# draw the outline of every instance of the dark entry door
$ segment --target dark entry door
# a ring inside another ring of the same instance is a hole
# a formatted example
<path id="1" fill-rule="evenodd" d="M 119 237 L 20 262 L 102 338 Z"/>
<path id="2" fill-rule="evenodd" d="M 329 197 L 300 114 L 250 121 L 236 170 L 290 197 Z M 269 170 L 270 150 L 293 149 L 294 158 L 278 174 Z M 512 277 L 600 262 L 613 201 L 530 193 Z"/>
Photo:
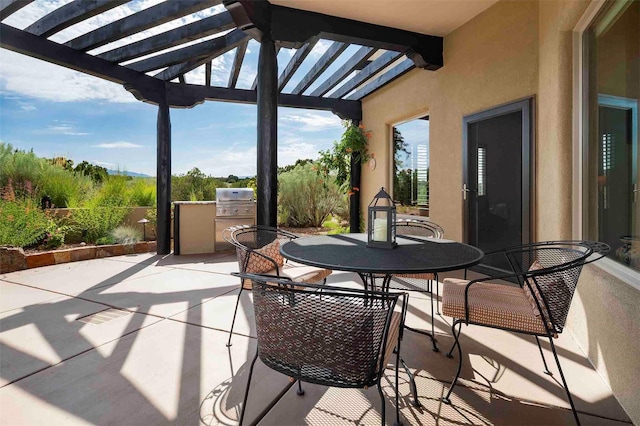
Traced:
<path id="1" fill-rule="evenodd" d="M 529 99 L 481 112 L 464 118 L 463 159 L 464 163 L 463 198 L 465 205 L 465 219 L 467 242 L 487 252 L 502 248 L 524 244 L 530 241 L 531 158 L 530 154 L 531 138 L 531 100 Z M 507 260 L 486 258 L 481 267 L 492 269 L 510 270 Z"/>

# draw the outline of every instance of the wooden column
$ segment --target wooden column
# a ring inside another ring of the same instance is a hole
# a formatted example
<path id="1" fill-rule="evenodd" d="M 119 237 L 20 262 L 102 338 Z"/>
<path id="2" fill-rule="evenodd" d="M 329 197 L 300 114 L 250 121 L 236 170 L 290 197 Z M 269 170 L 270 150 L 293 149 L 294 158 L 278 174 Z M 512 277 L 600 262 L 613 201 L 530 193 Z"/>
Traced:
<path id="1" fill-rule="evenodd" d="M 170 249 L 171 235 L 170 231 L 171 211 L 171 128 L 169 108 L 166 98 L 158 105 L 157 128 L 157 232 L 157 254 L 161 255 L 170 254 Z"/>
<path id="2" fill-rule="evenodd" d="M 350 177 L 350 189 L 357 188 L 359 189 L 356 191 L 352 191 L 353 193 L 349 198 L 349 213 L 350 233 L 360 233 L 360 214 L 361 208 L 360 204 L 361 196 L 360 198 L 361 180 L 361 158 L 358 151 L 351 154 L 350 165 L 351 170 Z M 351 120 L 356 125 L 360 125 L 360 120 Z"/>
<path id="3" fill-rule="evenodd" d="M 258 65 L 257 88 L 257 219 L 257 225 L 277 226 L 277 105 L 278 97 L 277 74 L 278 68 L 274 41 L 264 36 L 261 42 Z"/>

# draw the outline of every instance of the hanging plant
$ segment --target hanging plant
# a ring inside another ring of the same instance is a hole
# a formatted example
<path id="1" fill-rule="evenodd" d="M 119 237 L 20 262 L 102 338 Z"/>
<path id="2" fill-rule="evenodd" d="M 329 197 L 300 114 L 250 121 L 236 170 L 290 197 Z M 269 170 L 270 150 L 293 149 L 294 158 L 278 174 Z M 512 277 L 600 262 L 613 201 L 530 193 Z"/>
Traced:
<path id="1" fill-rule="evenodd" d="M 350 121 L 346 120 L 342 122 L 345 129 L 339 142 L 334 142 L 333 149 L 320 152 L 320 157 L 318 161 L 320 167 L 320 171 L 326 174 L 334 172 L 336 183 L 347 190 L 347 194 L 351 195 L 360 188 L 352 188 L 348 186 L 351 172 L 351 160 L 352 156 L 364 163 L 370 159 L 370 155 L 367 148 L 369 139 L 371 135 L 371 131 L 366 131 L 362 125 L 357 125 Z"/>

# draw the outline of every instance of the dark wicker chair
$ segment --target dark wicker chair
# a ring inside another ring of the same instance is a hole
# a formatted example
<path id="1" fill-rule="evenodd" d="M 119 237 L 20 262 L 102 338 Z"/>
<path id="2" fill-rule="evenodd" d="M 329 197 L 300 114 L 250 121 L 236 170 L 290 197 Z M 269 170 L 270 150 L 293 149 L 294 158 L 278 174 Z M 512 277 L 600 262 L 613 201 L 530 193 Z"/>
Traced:
<path id="1" fill-rule="evenodd" d="M 251 364 L 240 420 L 242 425 L 248 397 L 253 369 L 258 356 L 269 368 L 298 380 L 298 395 L 304 395 L 301 382 L 344 388 L 363 388 L 376 385 L 381 399 L 382 424 L 385 425 L 385 403 L 380 380 L 390 357 L 395 352 L 396 425 L 400 425 L 398 398 L 398 370 L 403 324 L 406 313 L 406 293 L 393 293 L 295 283 L 289 280 L 271 276 L 248 274 L 234 274 L 245 280 L 251 280 L 257 333 L 257 352 Z M 393 312 L 396 305 L 401 307 L 401 312 Z M 404 300 L 401 304 L 396 304 L 401 296 Z"/>
<path id="2" fill-rule="evenodd" d="M 431 300 L 431 333 L 433 348 L 434 351 L 438 352 L 434 331 L 434 308 L 433 287 L 435 284 L 436 292 L 436 313 L 440 315 L 438 302 L 439 298 L 439 286 L 437 273 L 421 273 L 417 274 L 394 274 L 388 286 L 394 289 L 406 291 L 417 291 L 423 293 L 429 293 Z M 396 221 L 396 235 L 414 236 L 440 239 L 444 237 L 444 231 L 442 227 L 436 223 L 425 220 L 415 219 L 400 219 Z M 417 333 L 429 334 L 408 326 L 405 327 Z"/>
<path id="3" fill-rule="evenodd" d="M 333 271 L 314 267 L 286 263 L 279 251 L 280 245 L 298 237 L 294 234 L 277 228 L 255 225 L 242 225 L 228 228 L 223 231 L 223 238 L 236 248 L 239 270 L 242 273 L 267 274 L 287 278 L 296 282 L 311 283 L 323 283 Z M 241 295 L 243 290 L 251 290 L 251 280 L 242 280 L 235 308 L 227 346 L 231 346 L 231 339 Z"/>
<path id="4" fill-rule="evenodd" d="M 473 324 L 527 334 L 534 336 L 541 354 L 546 374 L 552 375 L 548 368 L 538 337 L 548 338 L 575 420 L 579 424 L 579 419 L 559 361 L 553 339 L 562 332 L 582 268 L 586 264 L 604 257 L 609 251 L 609 246 L 603 243 L 582 241 L 554 241 L 535 243 L 489 253 L 485 256 L 499 256 L 507 261 L 513 272 L 509 274 L 472 280 L 445 279 L 443 286 L 443 313 L 454 318 L 452 330 L 455 341 L 447 356 L 452 357 L 453 350 L 457 345 L 459 358 L 458 369 L 447 394 L 442 401 L 450 405 L 450 396 L 460 375 L 462 363 L 462 352 L 459 337 L 462 324 Z M 519 285 L 489 283 L 496 280 L 515 281 Z"/>

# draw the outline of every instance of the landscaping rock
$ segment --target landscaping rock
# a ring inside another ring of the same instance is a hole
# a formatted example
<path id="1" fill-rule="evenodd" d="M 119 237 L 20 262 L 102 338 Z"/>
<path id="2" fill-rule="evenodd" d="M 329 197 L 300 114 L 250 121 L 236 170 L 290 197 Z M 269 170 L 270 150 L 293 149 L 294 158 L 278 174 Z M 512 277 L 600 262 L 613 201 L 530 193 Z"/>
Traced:
<path id="1" fill-rule="evenodd" d="M 55 259 L 54 252 L 45 252 L 41 253 L 37 253 L 26 256 L 26 259 L 28 268 L 33 268 L 52 265 L 56 263 Z"/>
<path id="2" fill-rule="evenodd" d="M 22 248 L 8 247 L 0 247 L 0 273 L 7 273 L 22 270 L 28 268 L 26 257 L 24 252 Z"/>

